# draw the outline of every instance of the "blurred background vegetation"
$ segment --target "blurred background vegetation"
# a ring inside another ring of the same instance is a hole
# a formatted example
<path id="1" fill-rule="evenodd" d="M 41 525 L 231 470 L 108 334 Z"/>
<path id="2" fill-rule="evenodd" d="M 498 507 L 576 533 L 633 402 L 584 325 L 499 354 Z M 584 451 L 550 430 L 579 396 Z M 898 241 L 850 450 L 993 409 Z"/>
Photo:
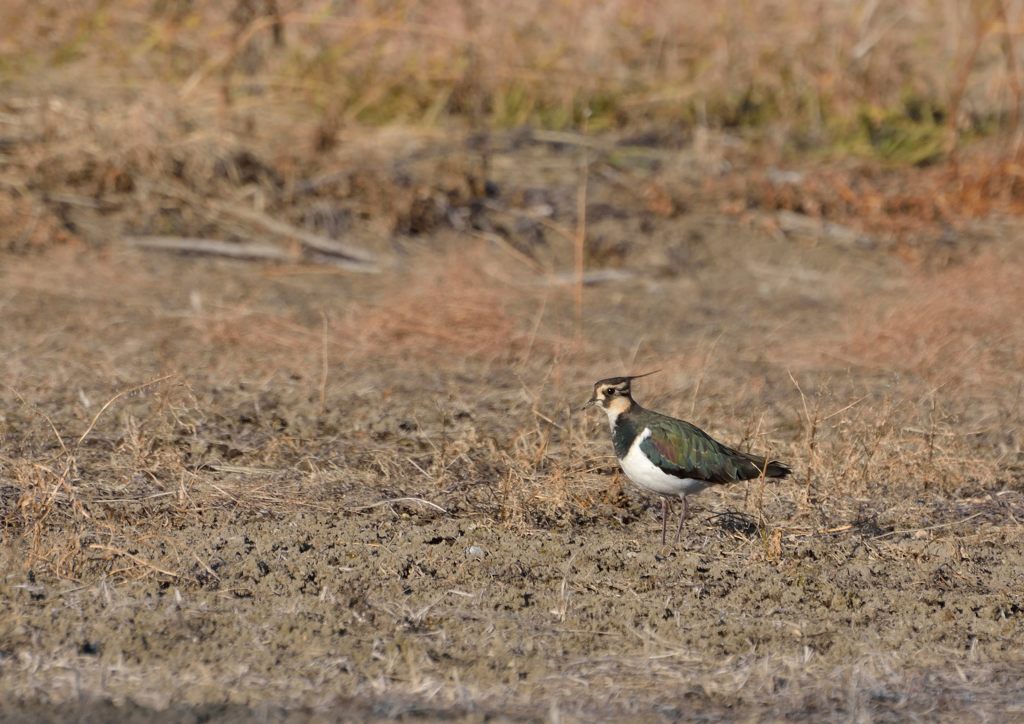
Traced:
<path id="1" fill-rule="evenodd" d="M 1021 0 L 947 0 L 718 3 L 710 0 L 609 0 L 604 2 L 521 0 L 497 4 L 463 0 L 351 2 L 298 0 L 92 0 L 75 4 L 13 0 L 0 6 L 0 155 L 0 215 L 9 219 L 0 247 L 20 250 L 74 238 L 96 245 L 128 233 L 237 240 L 252 237 L 252 208 L 336 239 L 342 232 L 363 245 L 448 227 L 495 231 L 474 216 L 528 164 L 510 160 L 504 176 L 494 178 L 495 156 L 523 141 L 591 151 L 623 188 L 642 194 L 648 212 L 667 218 L 709 200 L 719 213 L 790 212 L 893 240 L 940 236 L 970 220 L 1024 213 L 1024 180 L 1018 166 L 1022 89 L 1019 45 L 1024 9 Z M 525 197 L 553 183 L 538 170 L 519 199 L 504 198 L 522 214 L 537 208 L 574 209 L 577 203 Z M 573 239 L 586 221 L 562 214 L 560 232 Z M 225 223 L 225 211 L 200 202 L 211 199 L 234 205 L 233 225 Z M 772 223 L 787 233 L 803 221 L 790 215 Z M 530 243 L 499 233 L 522 249 Z M 314 206 L 329 198 L 332 210 Z"/>
<path id="2" fill-rule="evenodd" d="M 216 94 L 225 107 L 317 118 L 315 143 L 330 146 L 340 128 L 353 124 L 460 124 L 474 128 L 618 129 L 656 125 L 690 130 L 699 126 L 738 130 L 795 151 L 833 155 L 863 154 L 912 163 L 936 161 L 965 139 L 1018 132 L 1021 87 L 1018 43 L 1024 17 L 1024 3 L 1011 0 L 837 0 L 722 3 L 711 0 L 514 1 L 493 4 L 471 0 L 385 1 L 234 0 L 222 3 L 197 0 L 90 0 L 80 3 L 10 0 L 0 8 L 0 81 L 8 92 L 45 77 L 124 95 L 165 92 L 179 112 Z"/>

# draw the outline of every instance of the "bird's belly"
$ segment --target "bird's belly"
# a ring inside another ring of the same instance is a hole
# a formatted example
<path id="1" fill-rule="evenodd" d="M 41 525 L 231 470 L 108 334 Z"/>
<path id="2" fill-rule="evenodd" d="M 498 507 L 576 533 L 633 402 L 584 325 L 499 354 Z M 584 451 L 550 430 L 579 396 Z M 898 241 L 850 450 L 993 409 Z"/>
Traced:
<path id="1" fill-rule="evenodd" d="M 665 473 L 647 458 L 640 449 L 638 444 L 634 444 L 625 457 L 620 460 L 620 466 L 627 477 L 634 483 L 641 487 L 658 494 L 672 496 L 696 494 L 705 489 L 710 483 L 690 478 L 682 478 Z"/>

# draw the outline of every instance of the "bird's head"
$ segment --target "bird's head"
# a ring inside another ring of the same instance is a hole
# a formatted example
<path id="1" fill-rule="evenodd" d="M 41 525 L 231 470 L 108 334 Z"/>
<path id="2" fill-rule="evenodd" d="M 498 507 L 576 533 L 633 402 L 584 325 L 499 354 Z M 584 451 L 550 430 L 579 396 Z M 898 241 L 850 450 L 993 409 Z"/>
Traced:
<path id="1" fill-rule="evenodd" d="M 607 411 L 617 413 L 626 412 L 634 403 L 631 394 L 631 384 L 632 380 L 653 374 L 657 371 L 639 375 L 616 377 L 599 380 L 595 383 L 592 396 L 584 406 L 584 409 L 594 405 L 599 405 Z"/>

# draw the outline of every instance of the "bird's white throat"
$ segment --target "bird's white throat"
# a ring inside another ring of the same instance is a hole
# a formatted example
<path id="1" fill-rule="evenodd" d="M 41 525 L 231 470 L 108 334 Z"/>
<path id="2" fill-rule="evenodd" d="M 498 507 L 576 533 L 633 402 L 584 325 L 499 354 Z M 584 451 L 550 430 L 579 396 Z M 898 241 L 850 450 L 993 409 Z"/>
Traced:
<path id="1" fill-rule="evenodd" d="M 614 432 L 618 417 L 629 409 L 631 404 L 628 399 L 621 397 L 617 397 L 611 401 L 604 409 L 608 417 L 611 430 Z"/>

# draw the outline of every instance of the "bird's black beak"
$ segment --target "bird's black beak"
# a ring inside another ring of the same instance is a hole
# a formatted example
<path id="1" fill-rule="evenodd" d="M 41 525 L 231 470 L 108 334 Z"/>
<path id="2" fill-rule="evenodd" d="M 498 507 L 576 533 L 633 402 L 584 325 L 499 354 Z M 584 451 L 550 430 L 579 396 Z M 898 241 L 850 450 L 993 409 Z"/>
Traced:
<path id="1" fill-rule="evenodd" d="M 601 402 L 595 397 L 590 398 L 579 410 L 583 411 L 592 406 Z"/>

